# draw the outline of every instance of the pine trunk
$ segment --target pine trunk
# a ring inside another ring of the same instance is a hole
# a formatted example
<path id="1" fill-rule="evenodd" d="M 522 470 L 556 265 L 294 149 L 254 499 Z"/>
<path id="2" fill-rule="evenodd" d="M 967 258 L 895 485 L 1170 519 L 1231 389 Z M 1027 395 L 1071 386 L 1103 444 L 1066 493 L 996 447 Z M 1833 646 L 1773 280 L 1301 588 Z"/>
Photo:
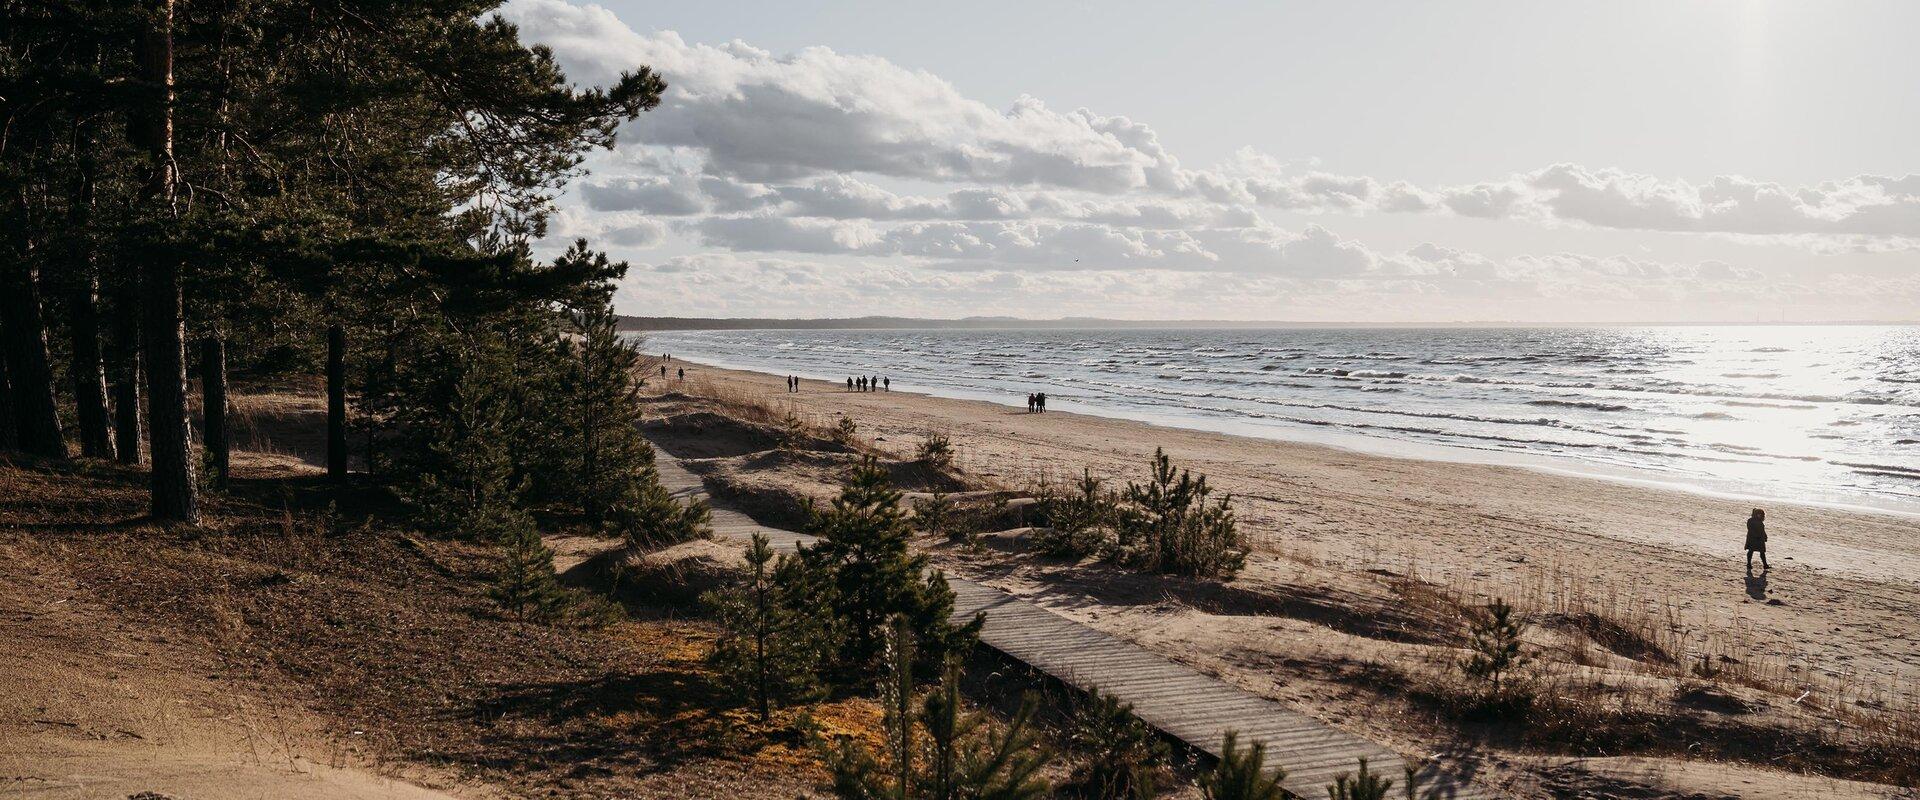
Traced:
<path id="1" fill-rule="evenodd" d="M 153 518 L 160 521 L 198 522 L 198 511 L 188 413 L 181 263 L 178 256 L 158 247 L 142 265 L 141 286 L 151 469 L 151 509 Z M 129 127 L 136 145 L 146 152 L 148 174 L 142 197 L 144 208 L 165 223 L 177 218 L 175 165 L 172 145 L 173 61 L 172 44 L 173 0 L 150 0 L 151 27 L 143 32 L 139 46 L 140 65 L 152 94 L 139 104 L 135 124 Z"/>
<path id="2" fill-rule="evenodd" d="M 345 481 L 347 474 L 346 387 L 345 362 L 346 343 L 344 326 L 335 322 L 327 328 L 327 465 L 329 478 L 335 482 Z"/>
<path id="3" fill-rule="evenodd" d="M 11 450 L 17 448 L 18 444 L 13 406 L 13 396 L 4 356 L 0 354 L 0 450 Z"/>
<path id="4" fill-rule="evenodd" d="M 30 259 L 30 243 L 25 240 L 25 225 L 20 223 L 16 229 L 0 284 L 0 333 L 3 337 L 18 449 L 43 457 L 64 458 L 66 453 L 60 422 L 39 291 L 37 271 Z"/>
<path id="5" fill-rule="evenodd" d="M 95 175 L 97 168 L 91 157 L 92 137 L 88 126 L 76 124 L 74 131 L 75 145 L 83 151 L 81 166 L 77 171 L 70 203 L 68 237 L 78 245 L 70 248 L 74 269 L 78 274 L 72 285 L 70 324 L 72 355 L 69 371 L 72 378 L 82 455 L 93 458 L 114 458 L 115 450 L 100 341 L 98 302 L 98 266 L 88 233 L 91 229 L 96 186 Z"/>
<path id="6" fill-rule="evenodd" d="M 113 388 L 115 446 L 119 462 L 135 466 L 142 462 L 141 443 L 144 438 L 141 421 L 141 386 L 144 374 L 139 337 L 138 308 L 133 290 L 121 293 L 114 326 L 116 376 Z"/>
<path id="7" fill-rule="evenodd" d="M 108 405 L 106 379 L 100 344 L 97 302 L 97 284 L 90 265 L 82 265 L 88 272 L 76 283 L 72 304 L 71 332 L 72 338 L 72 360 L 70 371 L 73 379 L 82 454 L 94 458 L 114 458 L 116 453 Z"/>
<path id="8" fill-rule="evenodd" d="M 214 486 L 223 489 L 228 485 L 231 441 L 228 420 L 229 403 L 224 339 L 217 335 L 209 335 L 202 341 L 200 370 L 202 385 L 202 402 L 205 428 L 204 437 L 205 460 Z"/>

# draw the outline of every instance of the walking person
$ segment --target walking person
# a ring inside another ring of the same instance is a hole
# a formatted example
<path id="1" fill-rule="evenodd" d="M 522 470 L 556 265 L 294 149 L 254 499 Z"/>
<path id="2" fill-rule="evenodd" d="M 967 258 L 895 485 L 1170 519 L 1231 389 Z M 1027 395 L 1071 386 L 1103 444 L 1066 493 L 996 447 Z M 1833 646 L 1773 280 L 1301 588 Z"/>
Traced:
<path id="1" fill-rule="evenodd" d="M 1035 410 L 1035 404 L 1036 406 L 1035 396 L 1033 393 L 1029 393 L 1026 397 L 1027 412 L 1032 414 Z"/>
<path id="2" fill-rule="evenodd" d="M 890 377 L 883 377 L 882 379 L 884 391 L 890 392 Z"/>
<path id="3" fill-rule="evenodd" d="M 685 377 L 685 372 L 684 368 L 677 368 L 677 379 L 680 381 L 684 381 Z"/>
<path id="4" fill-rule="evenodd" d="M 1747 521 L 1747 533 L 1745 543 L 1747 572 L 1751 575 L 1753 556 L 1758 553 L 1761 560 L 1763 572 L 1771 571 L 1767 562 L 1766 547 L 1768 536 L 1764 522 L 1765 514 L 1763 510 L 1755 508 Z"/>
<path id="5" fill-rule="evenodd" d="M 854 387 L 854 382 L 852 377 L 847 377 L 845 382 L 846 384 L 846 391 L 851 392 Z"/>

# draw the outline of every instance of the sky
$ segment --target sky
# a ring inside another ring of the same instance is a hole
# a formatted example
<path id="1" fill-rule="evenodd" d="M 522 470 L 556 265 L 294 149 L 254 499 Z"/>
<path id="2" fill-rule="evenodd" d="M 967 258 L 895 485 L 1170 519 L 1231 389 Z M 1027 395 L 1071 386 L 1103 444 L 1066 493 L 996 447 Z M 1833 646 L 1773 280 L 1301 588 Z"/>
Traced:
<path id="1" fill-rule="evenodd" d="M 1920 4 L 1905 2 L 1148 2 L 788 3 L 508 0 L 499 12 L 585 86 L 645 64 L 669 84 L 662 106 L 623 126 L 615 149 L 593 154 L 563 196 L 544 253 L 582 236 L 632 265 L 615 299 L 621 313 L 651 316 L 1022 316 L 1404 323 L 1920 321 L 1920 46 Z"/>

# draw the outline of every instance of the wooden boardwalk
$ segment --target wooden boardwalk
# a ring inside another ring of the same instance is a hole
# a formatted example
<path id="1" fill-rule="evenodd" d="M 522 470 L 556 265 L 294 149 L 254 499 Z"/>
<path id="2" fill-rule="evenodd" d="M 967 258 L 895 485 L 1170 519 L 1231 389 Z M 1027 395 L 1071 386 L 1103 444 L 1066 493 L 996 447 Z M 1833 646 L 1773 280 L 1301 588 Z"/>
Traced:
<path id="1" fill-rule="evenodd" d="M 1133 705 L 1134 714 L 1146 723 L 1196 749 L 1218 758 L 1225 731 L 1236 730 L 1243 745 L 1260 741 L 1267 745 L 1267 763 L 1287 769 L 1286 789 L 1300 798 L 1320 798 L 1338 773 L 1356 771 L 1358 758 L 1367 757 L 1371 770 L 1400 782 L 1404 760 L 1392 751 L 1135 645 L 1061 616 L 997 589 L 949 574 L 948 581 L 956 595 L 955 619 L 986 613 L 981 643 L 1079 689 L 1097 687 Z M 714 504 L 712 526 L 716 534 L 745 542 L 755 533 L 766 534 L 777 548 L 789 549 L 814 537 L 758 524 L 742 512 Z M 679 496 L 706 495 L 701 479 L 662 451 L 657 452 L 662 484 Z M 1494 796 L 1475 786 L 1456 784 L 1435 772 L 1422 778 L 1422 797 L 1479 798 Z M 1398 784 L 1390 795 L 1401 797 Z"/>

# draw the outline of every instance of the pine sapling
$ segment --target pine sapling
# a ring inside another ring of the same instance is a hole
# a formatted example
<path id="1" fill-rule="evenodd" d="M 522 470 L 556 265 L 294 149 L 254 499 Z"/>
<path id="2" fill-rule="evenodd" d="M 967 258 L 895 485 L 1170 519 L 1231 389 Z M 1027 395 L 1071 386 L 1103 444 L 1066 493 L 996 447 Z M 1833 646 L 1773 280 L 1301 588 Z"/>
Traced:
<path id="1" fill-rule="evenodd" d="M 1394 782 L 1374 774 L 1370 773 L 1367 759 L 1361 756 L 1357 775 L 1342 773 L 1337 776 L 1335 783 L 1326 787 L 1330 800 L 1386 800 L 1387 794 Z"/>
<path id="2" fill-rule="evenodd" d="M 1208 800 L 1281 800 L 1285 796 L 1281 784 L 1287 774 L 1283 768 L 1275 767 L 1269 776 L 1265 767 L 1265 744 L 1255 743 L 1245 750 L 1237 748 L 1237 731 L 1228 731 L 1224 737 L 1221 757 L 1212 771 L 1201 776 L 1199 783 L 1203 796 Z"/>
<path id="3" fill-rule="evenodd" d="M 1516 614 L 1514 608 L 1502 599 L 1495 599 L 1491 604 L 1468 613 L 1470 654 L 1459 663 L 1464 674 L 1485 686 L 1485 697 L 1489 702 L 1497 704 L 1513 699 L 1512 674 L 1530 660 L 1521 645 L 1526 626 Z"/>

